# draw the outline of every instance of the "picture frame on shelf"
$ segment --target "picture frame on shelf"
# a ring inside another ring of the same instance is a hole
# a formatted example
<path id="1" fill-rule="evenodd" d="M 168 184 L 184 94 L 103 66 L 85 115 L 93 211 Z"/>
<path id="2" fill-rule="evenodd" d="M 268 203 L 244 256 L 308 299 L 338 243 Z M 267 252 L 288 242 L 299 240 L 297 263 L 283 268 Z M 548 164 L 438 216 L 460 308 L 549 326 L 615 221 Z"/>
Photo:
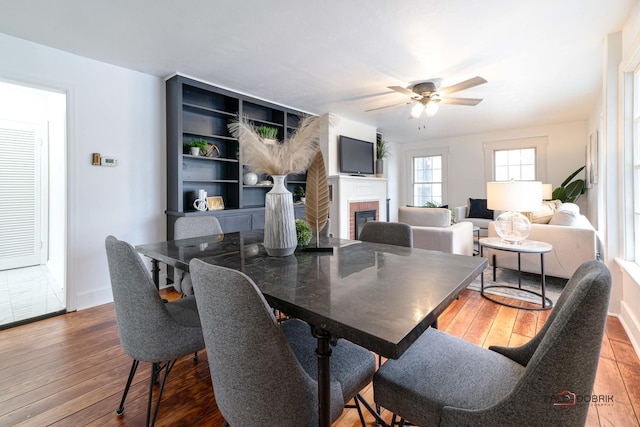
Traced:
<path id="1" fill-rule="evenodd" d="M 224 202 L 222 196 L 215 196 L 213 197 L 207 197 L 207 202 L 209 211 L 210 210 L 223 210 L 224 208 Z"/>

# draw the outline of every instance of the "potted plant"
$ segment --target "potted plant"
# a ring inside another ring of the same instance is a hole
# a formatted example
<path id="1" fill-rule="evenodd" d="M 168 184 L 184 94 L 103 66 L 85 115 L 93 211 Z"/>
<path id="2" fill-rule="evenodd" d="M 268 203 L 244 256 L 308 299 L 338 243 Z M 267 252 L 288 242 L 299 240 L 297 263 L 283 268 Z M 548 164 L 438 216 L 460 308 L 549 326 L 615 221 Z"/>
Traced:
<path id="1" fill-rule="evenodd" d="M 294 195 L 303 203 L 305 203 L 305 200 L 306 192 L 304 187 L 299 186 L 294 189 Z"/>
<path id="2" fill-rule="evenodd" d="M 376 143 L 376 177 L 384 177 L 384 159 L 390 155 L 390 151 L 389 142 L 382 136 Z"/>
<path id="3" fill-rule="evenodd" d="M 584 179 L 578 179 L 570 181 L 575 177 L 586 167 L 582 166 L 565 179 L 559 187 L 553 190 L 552 199 L 559 200 L 564 203 L 568 202 L 573 203 L 579 198 L 579 196 L 585 193 L 587 189 L 586 184 Z"/>
<path id="4" fill-rule="evenodd" d="M 273 144 L 277 143 L 278 132 L 277 128 L 262 125 L 255 129 L 263 140 L 265 144 Z"/>
<path id="5" fill-rule="evenodd" d="M 312 237 L 312 232 L 307 222 L 301 219 L 296 219 L 295 222 L 296 233 L 297 241 L 297 245 L 303 247 L 308 245 Z"/>
<path id="6" fill-rule="evenodd" d="M 208 143 L 206 140 L 202 139 L 195 139 L 188 142 L 184 142 L 182 146 L 188 147 L 190 151 L 190 154 L 196 156 L 200 155 L 200 153 L 205 153 L 207 148 Z"/>

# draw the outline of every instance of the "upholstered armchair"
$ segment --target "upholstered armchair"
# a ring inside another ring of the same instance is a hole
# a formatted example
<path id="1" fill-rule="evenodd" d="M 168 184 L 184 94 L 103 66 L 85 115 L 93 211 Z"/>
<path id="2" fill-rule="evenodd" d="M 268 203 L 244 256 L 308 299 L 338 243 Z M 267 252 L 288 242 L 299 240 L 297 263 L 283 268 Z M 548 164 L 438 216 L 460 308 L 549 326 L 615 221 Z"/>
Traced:
<path id="1" fill-rule="evenodd" d="M 469 256 L 473 255 L 473 224 L 470 222 L 463 222 L 451 224 L 451 210 L 444 208 L 404 207 L 399 207 L 398 221 L 410 225 L 413 231 L 413 247 Z"/>

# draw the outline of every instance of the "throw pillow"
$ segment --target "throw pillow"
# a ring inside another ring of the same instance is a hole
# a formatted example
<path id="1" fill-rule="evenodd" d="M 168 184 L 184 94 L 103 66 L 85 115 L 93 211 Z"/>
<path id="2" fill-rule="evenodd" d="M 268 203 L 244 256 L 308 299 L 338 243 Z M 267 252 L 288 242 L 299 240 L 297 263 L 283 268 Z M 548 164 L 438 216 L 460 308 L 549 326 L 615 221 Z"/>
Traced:
<path id="1" fill-rule="evenodd" d="M 473 199 L 469 198 L 468 212 L 467 217 L 470 218 L 475 218 L 494 219 L 494 211 L 487 208 L 487 199 Z"/>
<path id="2" fill-rule="evenodd" d="M 548 224 L 551 219 L 556 211 L 557 204 L 559 204 L 559 201 L 543 201 L 540 210 L 535 212 L 522 212 L 522 214 L 528 218 L 531 223 Z"/>
<path id="3" fill-rule="evenodd" d="M 577 214 L 579 214 L 579 207 L 577 204 L 573 203 L 563 203 L 558 206 L 557 210 L 560 211 L 568 211 L 573 212 Z"/>
<path id="4" fill-rule="evenodd" d="M 580 214 L 572 211 L 566 210 L 557 210 L 549 222 L 550 225 L 575 226 L 579 225 Z"/>

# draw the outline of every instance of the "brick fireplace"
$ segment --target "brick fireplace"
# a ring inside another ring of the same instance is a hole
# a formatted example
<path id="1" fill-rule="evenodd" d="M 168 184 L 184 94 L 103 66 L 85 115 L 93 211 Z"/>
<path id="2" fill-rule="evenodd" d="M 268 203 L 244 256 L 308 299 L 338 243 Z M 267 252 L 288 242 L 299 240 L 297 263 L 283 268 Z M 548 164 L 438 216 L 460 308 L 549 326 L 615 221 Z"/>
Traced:
<path id="1" fill-rule="evenodd" d="M 353 240 L 357 239 L 359 230 L 361 229 L 365 222 L 372 220 L 377 220 L 379 217 L 379 201 L 364 201 L 362 202 L 353 202 L 349 203 L 349 216 L 350 220 L 349 229 L 349 238 Z"/>

